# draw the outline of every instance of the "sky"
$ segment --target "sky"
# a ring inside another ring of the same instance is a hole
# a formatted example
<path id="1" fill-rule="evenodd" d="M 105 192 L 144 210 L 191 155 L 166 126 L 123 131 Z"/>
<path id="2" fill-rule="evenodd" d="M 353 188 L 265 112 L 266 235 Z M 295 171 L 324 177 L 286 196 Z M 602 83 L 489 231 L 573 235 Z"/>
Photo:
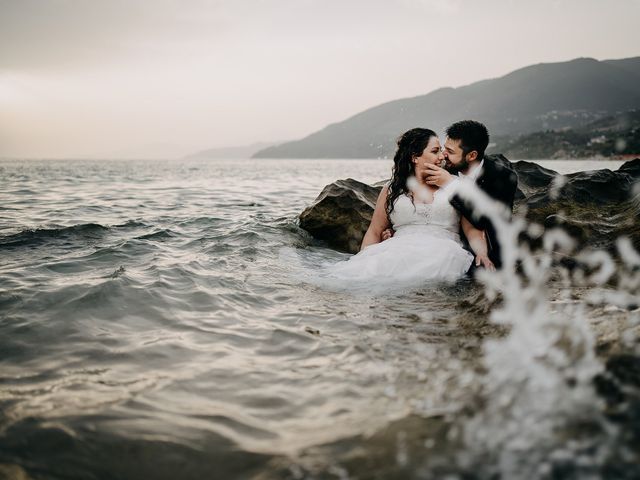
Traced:
<path id="1" fill-rule="evenodd" d="M 208 148 L 294 140 L 386 101 L 425 94 L 439 87 L 466 85 L 482 79 L 499 77 L 527 65 L 589 57 L 599 60 L 640 56 L 636 30 L 640 17 L 640 0 L 539 0 L 535 3 L 512 0 L 9 0 L 0 0 L 0 158 L 174 158 Z"/>

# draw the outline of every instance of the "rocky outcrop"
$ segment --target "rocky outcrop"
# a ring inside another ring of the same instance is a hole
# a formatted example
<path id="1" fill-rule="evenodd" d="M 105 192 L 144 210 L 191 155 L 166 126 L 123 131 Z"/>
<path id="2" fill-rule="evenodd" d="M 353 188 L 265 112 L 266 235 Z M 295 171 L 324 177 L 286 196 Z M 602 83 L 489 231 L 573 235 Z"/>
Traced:
<path id="1" fill-rule="evenodd" d="M 612 171 L 608 169 L 581 172 L 565 175 L 555 192 L 547 189 L 536 194 L 527 199 L 528 206 L 533 209 L 540 208 L 550 203 L 557 202 L 563 204 L 567 203 L 585 205 L 604 205 L 620 203 L 629 199 L 633 185 L 638 178 L 634 173 L 632 162 L 628 162 L 623 165 L 625 170 Z"/>
<path id="2" fill-rule="evenodd" d="M 325 241 L 334 248 L 351 253 L 357 252 L 371 220 L 377 197 L 382 187 L 371 186 L 352 179 L 337 181 L 325 187 L 311 206 L 304 210 L 300 216 L 300 226 L 314 237 Z"/>
<path id="3" fill-rule="evenodd" d="M 525 216 L 529 221 L 541 224 L 548 228 L 560 226 L 583 244 L 601 248 L 611 248 L 617 236 L 626 235 L 631 238 L 636 248 L 640 249 L 640 158 L 624 163 L 616 172 L 608 169 L 580 172 L 561 176 L 556 172 L 527 161 L 514 162 L 513 166 L 518 176 L 518 191 L 516 195 L 516 213 Z M 351 179 L 337 181 L 327 186 L 313 204 L 300 215 L 300 226 L 317 238 L 326 241 L 332 248 L 353 253 L 358 251 L 362 238 L 368 227 L 381 185 L 370 186 Z"/>
<path id="4" fill-rule="evenodd" d="M 546 228 L 559 227 L 564 229 L 582 245 L 608 249 L 612 248 L 616 238 L 625 235 L 630 237 L 636 248 L 640 250 L 640 158 L 624 163 L 616 172 L 608 169 L 579 172 L 558 177 L 549 186 L 534 193 L 523 202 L 526 207 L 526 217 L 529 221 L 543 224 Z"/>
<path id="5" fill-rule="evenodd" d="M 535 163 L 526 161 L 517 161 L 513 165 L 518 177 L 518 186 L 515 198 L 516 204 L 532 196 L 543 192 L 550 188 L 553 181 L 557 177 L 558 173 L 552 170 L 543 167 Z M 506 160 L 505 156 L 499 155 L 502 158 Z"/>

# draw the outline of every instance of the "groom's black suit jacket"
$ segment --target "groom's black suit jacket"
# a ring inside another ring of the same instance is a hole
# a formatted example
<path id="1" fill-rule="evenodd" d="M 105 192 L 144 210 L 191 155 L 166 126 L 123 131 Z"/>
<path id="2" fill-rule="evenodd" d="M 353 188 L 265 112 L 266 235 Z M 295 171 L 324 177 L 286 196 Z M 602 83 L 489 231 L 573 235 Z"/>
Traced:
<path id="1" fill-rule="evenodd" d="M 510 215 L 513 209 L 514 198 L 517 187 L 517 176 L 510 162 L 502 156 L 485 156 L 482 171 L 476 180 L 476 185 L 490 197 L 506 206 Z M 489 257 L 496 267 L 500 268 L 502 264 L 501 251 L 494 225 L 483 213 L 477 210 L 471 202 L 463 200 L 459 195 L 454 195 L 450 200 L 451 205 L 466 218 L 477 228 L 485 231 L 487 236 L 488 250 Z"/>

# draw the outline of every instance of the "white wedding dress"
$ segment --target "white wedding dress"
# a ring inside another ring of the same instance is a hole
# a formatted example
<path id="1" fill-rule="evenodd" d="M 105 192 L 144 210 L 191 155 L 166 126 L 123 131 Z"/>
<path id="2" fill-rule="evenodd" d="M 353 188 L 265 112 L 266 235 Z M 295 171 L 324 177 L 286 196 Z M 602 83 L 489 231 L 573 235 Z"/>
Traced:
<path id="1" fill-rule="evenodd" d="M 369 246 L 348 260 L 325 266 L 319 273 L 325 284 L 365 289 L 370 288 L 376 291 L 387 289 L 405 289 L 419 286 L 430 281 L 452 281 L 464 276 L 472 264 L 474 257 L 471 253 L 463 248 L 459 235 L 460 223 L 459 213 L 450 205 L 447 191 L 437 190 L 431 203 L 415 203 L 406 195 L 402 195 L 396 200 L 390 219 L 395 232 L 393 237 L 385 241 Z"/>

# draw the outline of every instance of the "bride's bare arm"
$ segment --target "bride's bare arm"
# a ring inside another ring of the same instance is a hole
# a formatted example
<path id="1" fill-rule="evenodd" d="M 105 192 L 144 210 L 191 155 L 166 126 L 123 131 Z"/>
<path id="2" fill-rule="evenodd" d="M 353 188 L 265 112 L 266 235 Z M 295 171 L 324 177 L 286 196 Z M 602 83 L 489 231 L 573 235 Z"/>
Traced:
<path id="1" fill-rule="evenodd" d="M 471 248 L 476 256 L 475 264 L 478 266 L 482 265 L 489 270 L 495 271 L 495 266 L 488 257 L 488 249 L 486 240 L 486 236 L 483 230 L 480 230 L 474 227 L 465 217 L 461 217 L 461 224 L 463 232 L 464 233 Z"/>
<path id="2" fill-rule="evenodd" d="M 382 232 L 386 229 L 390 227 L 386 212 L 386 201 L 388 194 L 388 188 L 386 185 L 381 191 L 378 197 L 375 207 L 371 222 L 363 238 L 360 250 L 361 250 L 370 245 L 380 243 Z"/>

